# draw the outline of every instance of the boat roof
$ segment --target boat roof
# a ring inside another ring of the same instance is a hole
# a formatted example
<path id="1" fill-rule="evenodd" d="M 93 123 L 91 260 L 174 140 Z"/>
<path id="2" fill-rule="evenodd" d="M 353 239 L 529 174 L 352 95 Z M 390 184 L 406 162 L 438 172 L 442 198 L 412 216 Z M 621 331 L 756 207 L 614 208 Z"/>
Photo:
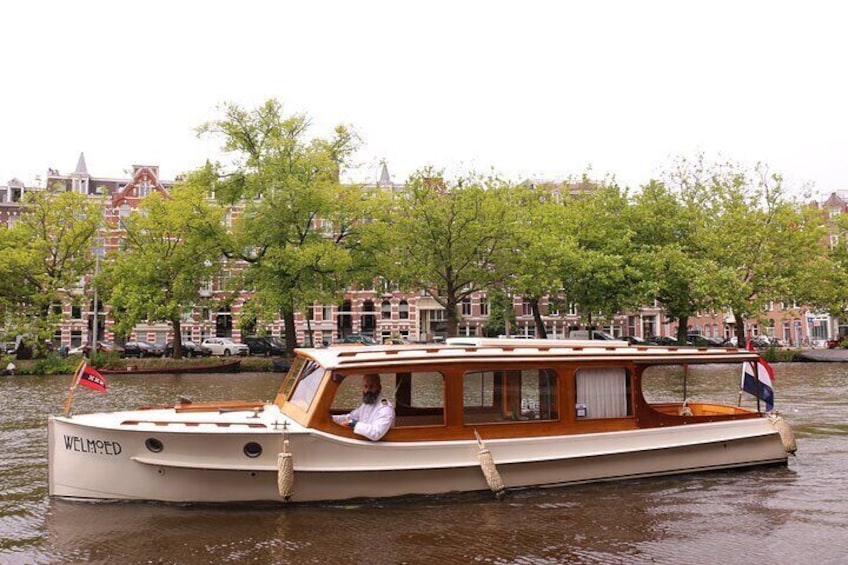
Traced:
<path id="1" fill-rule="evenodd" d="M 438 365 L 462 362 L 528 362 L 551 361 L 563 362 L 594 361 L 629 361 L 639 364 L 689 364 L 747 362 L 758 360 L 758 354 L 740 348 L 675 346 L 632 346 L 623 341 L 601 340 L 559 340 L 472 338 L 449 338 L 445 344 L 379 345 L 374 346 L 358 345 L 333 346 L 326 348 L 300 348 L 295 351 L 300 355 L 311 359 L 328 369 L 363 369 L 394 365 Z"/>

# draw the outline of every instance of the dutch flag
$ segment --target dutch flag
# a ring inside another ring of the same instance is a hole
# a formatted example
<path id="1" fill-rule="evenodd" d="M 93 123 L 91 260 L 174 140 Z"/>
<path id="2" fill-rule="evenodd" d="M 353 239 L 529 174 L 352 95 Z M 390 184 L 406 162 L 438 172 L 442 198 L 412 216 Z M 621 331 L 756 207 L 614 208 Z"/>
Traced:
<path id="1" fill-rule="evenodd" d="M 741 385 L 741 389 L 765 402 L 767 412 L 773 410 L 774 406 L 774 392 L 773 387 L 774 375 L 774 371 L 768 362 L 759 355 L 759 359 L 756 363 L 750 362 L 743 363 L 743 368 Z M 746 344 L 746 348 L 750 351 L 755 351 L 750 339 Z"/>

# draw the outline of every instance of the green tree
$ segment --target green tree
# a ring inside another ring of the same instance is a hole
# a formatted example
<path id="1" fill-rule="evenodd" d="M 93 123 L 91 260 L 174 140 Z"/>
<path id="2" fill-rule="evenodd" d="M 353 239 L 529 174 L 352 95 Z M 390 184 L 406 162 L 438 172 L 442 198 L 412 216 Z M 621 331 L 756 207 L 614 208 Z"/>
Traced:
<path id="1" fill-rule="evenodd" d="M 510 229 L 505 224 L 509 220 L 507 198 L 508 184 L 499 179 L 474 174 L 448 182 L 432 170 L 423 170 L 409 178 L 405 191 L 397 193 L 391 223 L 391 250 L 382 256 L 381 264 L 390 277 L 410 289 L 423 289 L 445 309 L 448 336 L 456 336 L 459 321 L 458 304 L 472 293 L 498 285 L 498 274 L 495 268 L 500 254 L 508 251 Z"/>
<path id="2" fill-rule="evenodd" d="M 565 294 L 570 301 L 578 305 L 580 315 L 589 327 L 594 327 L 598 321 L 609 320 L 620 311 L 639 306 L 637 289 L 642 275 L 636 270 L 631 242 L 633 234 L 628 220 L 629 206 L 627 193 L 611 182 L 602 186 L 595 192 L 567 200 L 563 203 L 564 213 L 559 234 L 563 239 L 574 243 L 563 248 L 565 252 L 560 262 L 561 278 Z"/>
<path id="3" fill-rule="evenodd" d="M 500 273 L 499 277 L 506 289 L 524 298 L 530 305 L 537 337 L 541 339 L 547 338 L 547 333 L 542 317 L 540 303 L 545 296 L 554 297 L 562 287 L 563 261 L 576 253 L 576 243 L 569 233 L 562 229 L 564 222 L 564 207 L 558 203 L 551 186 L 543 185 L 533 185 L 525 183 L 511 188 L 508 213 L 512 220 L 504 223 L 502 230 L 509 230 L 510 245 L 514 252 L 501 254 L 497 268 Z"/>
<path id="4" fill-rule="evenodd" d="M 678 343 L 685 344 L 689 316 L 701 311 L 717 307 L 712 298 L 711 291 L 715 286 L 714 276 L 719 269 L 706 254 L 699 238 L 705 229 L 701 205 L 672 192 L 663 182 L 651 181 L 635 196 L 631 212 L 630 221 L 634 234 L 633 238 L 634 260 L 643 275 L 640 296 L 642 303 L 649 303 L 655 300 L 662 306 L 669 320 L 678 322 Z"/>
<path id="5" fill-rule="evenodd" d="M 688 207 L 696 207 L 703 212 L 702 229 L 698 235 L 698 242 L 714 272 L 711 278 L 709 293 L 714 304 L 726 307 L 735 318 L 737 338 L 741 344 L 745 339 L 745 322 L 759 318 L 771 301 L 804 301 L 817 295 L 815 284 L 808 272 L 825 257 L 824 234 L 821 218 L 814 214 L 798 199 L 792 198 L 785 188 L 781 176 L 770 172 L 765 165 L 759 164 L 751 171 L 734 162 L 707 163 L 702 155 L 693 161 L 681 159 L 671 175 Z"/>
<path id="6" fill-rule="evenodd" d="M 164 321 L 171 325 L 174 336 L 174 358 L 182 356 L 181 322 L 186 312 L 199 304 L 201 288 L 219 272 L 224 231 L 224 211 L 207 197 L 206 185 L 209 177 L 209 167 L 191 173 L 185 181 L 175 186 L 169 196 L 155 191 L 142 200 L 138 210 L 125 219 L 123 227 L 125 231 L 120 252 L 109 258 L 98 283 L 113 310 L 116 321 L 114 329 L 118 334 L 127 334 L 142 320 L 153 322 Z"/>
<path id="7" fill-rule="evenodd" d="M 101 203 L 80 194 L 51 187 L 46 190 L 27 193 L 22 202 L 22 213 L 18 221 L 9 229 L 0 234 L 0 271 L 4 272 L 0 286 L 0 305 L 4 308 L 8 332 L 29 336 L 40 354 L 46 341 L 52 339 L 56 324 L 61 317 L 52 310 L 66 299 L 79 300 L 77 291 L 85 275 L 93 270 L 95 259 L 94 248 L 102 221 Z"/>
<path id="8" fill-rule="evenodd" d="M 247 264 L 238 283 L 252 292 L 250 309 L 258 319 L 272 319 L 281 314 L 285 324 L 287 347 L 292 350 L 297 346 L 294 328 L 295 313 L 317 301 L 329 300 L 339 296 L 352 282 L 374 276 L 370 247 L 383 241 L 368 234 L 379 229 L 376 222 L 366 221 L 379 215 L 379 197 L 365 192 L 358 186 L 341 184 L 340 177 L 358 144 L 358 136 L 347 127 L 338 125 L 329 139 L 307 137 L 310 121 L 304 114 L 284 115 L 279 101 L 269 100 L 256 109 L 246 110 L 234 104 L 224 105 L 222 118 L 202 125 L 198 131 L 222 137 L 224 149 L 233 152 L 238 159 L 232 171 L 217 170 L 218 178 L 211 183 L 217 197 L 225 202 L 240 203 L 244 209 L 235 220 L 226 256 Z"/>

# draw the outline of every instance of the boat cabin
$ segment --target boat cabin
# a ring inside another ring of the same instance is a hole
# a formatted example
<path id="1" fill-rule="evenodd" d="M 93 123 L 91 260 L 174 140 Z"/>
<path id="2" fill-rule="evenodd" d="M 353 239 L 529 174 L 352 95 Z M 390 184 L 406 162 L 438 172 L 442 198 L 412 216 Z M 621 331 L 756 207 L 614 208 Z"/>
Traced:
<path id="1" fill-rule="evenodd" d="M 395 407 L 396 421 L 382 441 L 466 440 L 475 438 L 475 430 L 485 438 L 534 437 L 616 431 L 758 417 L 758 412 L 726 404 L 687 401 L 685 393 L 677 401 L 649 402 L 642 391 L 646 369 L 661 366 L 678 366 L 684 379 L 690 366 L 719 363 L 731 364 L 737 376 L 741 363 L 757 361 L 757 354 L 733 348 L 633 346 L 621 341 L 531 340 L 453 338 L 445 345 L 353 347 L 301 349 L 275 400 L 284 414 L 304 426 L 338 436 L 361 439 L 346 427 L 333 422 L 332 415 L 348 413 L 361 404 L 361 381 L 365 374 L 379 374 L 383 393 Z"/>

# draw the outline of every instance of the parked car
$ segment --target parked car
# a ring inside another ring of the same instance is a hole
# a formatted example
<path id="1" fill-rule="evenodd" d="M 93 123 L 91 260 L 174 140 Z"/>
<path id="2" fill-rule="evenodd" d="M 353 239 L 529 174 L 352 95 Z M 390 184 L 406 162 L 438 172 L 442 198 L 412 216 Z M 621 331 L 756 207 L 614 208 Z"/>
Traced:
<path id="1" fill-rule="evenodd" d="M 248 346 L 251 355 L 276 356 L 285 355 L 286 351 L 284 344 L 276 338 L 264 336 L 246 336 L 241 341 Z"/>
<path id="2" fill-rule="evenodd" d="M 620 339 L 627 341 L 631 345 L 640 346 L 655 345 L 648 340 L 635 336 L 625 336 Z"/>
<path id="3" fill-rule="evenodd" d="M 569 339 L 575 339 L 608 340 L 616 340 L 620 339 L 600 330 L 573 330 L 569 332 Z"/>
<path id="4" fill-rule="evenodd" d="M 397 337 L 391 337 L 387 338 L 383 338 L 383 344 L 386 345 L 403 345 L 407 343 L 406 341 L 401 338 Z"/>
<path id="5" fill-rule="evenodd" d="M 120 357 L 124 357 L 124 347 L 114 344 L 113 342 L 99 341 L 97 345 L 97 351 L 105 353 L 118 353 Z M 77 355 L 88 356 L 91 350 L 91 346 L 88 344 L 78 346 L 68 349 L 68 355 Z"/>
<path id="6" fill-rule="evenodd" d="M 362 334 L 349 334 L 342 339 L 339 343 L 346 344 L 377 345 L 376 341 L 370 336 Z"/>
<path id="7" fill-rule="evenodd" d="M 227 357 L 233 355 L 246 356 L 250 354 L 250 349 L 246 344 L 234 342 L 231 338 L 223 337 L 217 337 L 204 340 L 201 345 L 209 349 L 212 355 Z"/>
<path id="8" fill-rule="evenodd" d="M 672 336 L 663 336 L 655 335 L 648 338 L 649 342 L 659 345 L 668 346 L 673 346 L 678 344 L 676 337 Z"/>
<path id="9" fill-rule="evenodd" d="M 164 345 L 140 341 L 134 341 L 124 343 L 124 357 L 136 357 L 140 358 L 145 357 L 160 357 L 164 355 Z"/>
<path id="10" fill-rule="evenodd" d="M 72 356 L 79 355 L 81 356 L 86 354 L 89 347 L 88 345 L 81 345 L 69 348 L 67 352 L 68 356 Z"/>
<path id="11" fill-rule="evenodd" d="M 720 347 L 724 346 L 724 340 L 720 339 L 701 335 L 701 334 L 692 333 L 687 335 L 687 345 L 702 347 Z"/>
<path id="12" fill-rule="evenodd" d="M 188 358 L 210 356 L 212 352 L 207 348 L 191 340 L 182 340 L 182 356 Z M 173 342 L 168 342 L 165 347 L 164 354 L 167 357 L 173 357 L 174 347 Z"/>
<path id="13" fill-rule="evenodd" d="M 751 343 L 755 348 L 760 349 L 764 349 L 769 348 L 775 346 L 771 338 L 765 335 L 758 335 L 751 338 Z"/>

